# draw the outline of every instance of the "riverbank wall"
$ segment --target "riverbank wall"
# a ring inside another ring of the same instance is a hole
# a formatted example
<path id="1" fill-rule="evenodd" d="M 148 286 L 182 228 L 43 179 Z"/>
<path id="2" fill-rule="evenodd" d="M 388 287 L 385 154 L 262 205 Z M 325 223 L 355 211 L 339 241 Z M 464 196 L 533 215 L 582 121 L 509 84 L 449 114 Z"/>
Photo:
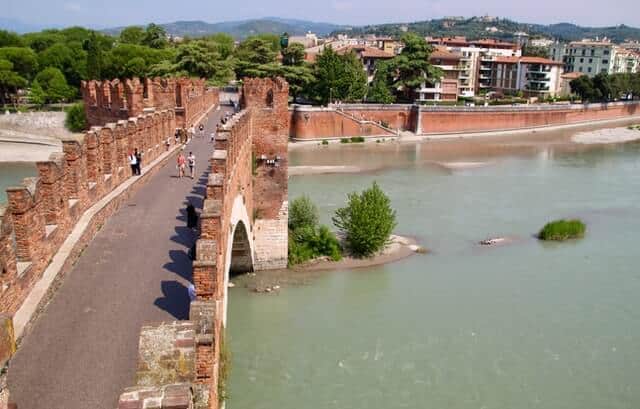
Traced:
<path id="1" fill-rule="evenodd" d="M 419 135 L 434 135 L 514 130 L 584 123 L 628 117 L 640 114 L 640 101 L 587 104 L 564 104 L 472 107 L 428 106 L 393 104 L 388 105 L 376 104 L 342 104 L 325 107 L 290 106 L 291 120 L 291 140 L 302 141 L 360 136 L 377 138 L 394 136 L 403 131 L 409 131 Z"/>

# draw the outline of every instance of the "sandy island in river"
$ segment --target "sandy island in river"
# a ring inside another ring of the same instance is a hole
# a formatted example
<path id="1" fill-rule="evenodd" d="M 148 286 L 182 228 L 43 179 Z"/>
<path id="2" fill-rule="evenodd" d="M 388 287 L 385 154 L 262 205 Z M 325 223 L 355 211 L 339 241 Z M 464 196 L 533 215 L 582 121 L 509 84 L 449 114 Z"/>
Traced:
<path id="1" fill-rule="evenodd" d="M 640 139 L 640 129 L 631 129 L 619 127 L 620 128 L 611 128 L 601 129 L 577 133 L 571 138 L 573 142 L 581 144 L 601 144 L 620 143 L 632 141 Z"/>
<path id="2" fill-rule="evenodd" d="M 296 266 L 291 269 L 271 270 L 239 275 L 231 279 L 231 286 L 245 288 L 251 291 L 261 293 L 277 293 L 282 287 L 308 284 L 312 280 L 329 271 L 351 270 L 391 263 L 405 258 L 421 250 L 414 239 L 397 235 L 392 235 L 390 244 L 386 246 L 384 250 L 372 257 L 362 259 L 346 256 L 342 260 L 335 262 L 325 258 L 318 259 Z"/>

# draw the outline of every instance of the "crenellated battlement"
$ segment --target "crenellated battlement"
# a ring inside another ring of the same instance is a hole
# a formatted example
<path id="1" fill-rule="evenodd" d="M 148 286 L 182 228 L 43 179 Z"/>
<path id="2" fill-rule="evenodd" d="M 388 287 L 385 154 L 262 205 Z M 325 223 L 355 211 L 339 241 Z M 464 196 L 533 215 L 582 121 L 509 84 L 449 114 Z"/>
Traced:
<path id="1" fill-rule="evenodd" d="M 151 109 L 158 111 L 170 109 L 175 110 L 178 126 L 190 126 L 193 122 L 206 108 L 218 103 L 219 89 L 208 87 L 203 79 L 183 78 L 149 78 L 143 79 L 133 78 L 122 80 L 118 79 L 101 81 L 100 80 L 81 81 L 81 91 L 85 105 L 85 113 L 90 126 L 101 125 L 108 122 L 114 122 L 138 116 Z"/>
<path id="2" fill-rule="evenodd" d="M 120 185 L 132 175 L 126 156 L 136 148 L 143 154 L 143 163 L 150 163 L 165 151 L 167 138 L 174 144 L 172 136 L 176 126 L 176 117 L 173 110 L 163 110 L 93 127 L 83 135 L 64 139 L 62 152 L 52 154 L 47 161 L 37 162 L 38 177 L 24 179 L 21 185 L 7 188 L 8 204 L 0 209 L 0 311 L 13 315 L 44 272 L 53 257 L 85 211 Z M 105 84 L 101 84 L 101 99 L 107 96 Z"/>

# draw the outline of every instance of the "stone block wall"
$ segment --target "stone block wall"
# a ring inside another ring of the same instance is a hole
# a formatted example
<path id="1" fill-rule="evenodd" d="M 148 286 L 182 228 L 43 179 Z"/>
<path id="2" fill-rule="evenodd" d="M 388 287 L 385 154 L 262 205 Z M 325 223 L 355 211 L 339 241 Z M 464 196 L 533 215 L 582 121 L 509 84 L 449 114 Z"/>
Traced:
<path id="1" fill-rule="evenodd" d="M 219 92 L 217 88 L 207 87 L 203 79 L 179 78 L 148 78 L 141 80 L 137 78 L 132 79 L 105 81 L 82 81 L 81 88 L 87 121 L 92 126 L 113 122 L 139 116 L 150 110 L 160 111 L 167 110 L 174 110 L 176 117 L 176 126 L 180 127 L 184 126 L 188 127 L 211 106 L 217 104 Z"/>
<path id="2" fill-rule="evenodd" d="M 52 154 L 49 160 L 37 163 L 39 177 L 25 179 L 21 185 L 7 189 L 8 203 L 0 212 L 0 311 L 13 315 L 41 276 L 52 258 L 86 209 L 90 207 L 131 176 L 127 154 L 137 147 L 143 154 L 143 166 L 156 158 L 166 149 L 164 141 L 173 134 L 176 119 L 172 109 L 146 114 L 98 127 L 93 127 L 83 136 L 63 140 L 63 153 Z"/>

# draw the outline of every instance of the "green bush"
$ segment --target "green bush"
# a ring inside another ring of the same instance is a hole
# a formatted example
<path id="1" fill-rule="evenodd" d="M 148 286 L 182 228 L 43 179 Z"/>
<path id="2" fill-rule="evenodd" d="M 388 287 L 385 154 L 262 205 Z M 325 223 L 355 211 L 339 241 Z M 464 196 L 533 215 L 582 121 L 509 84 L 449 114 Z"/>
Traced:
<path id="1" fill-rule="evenodd" d="M 329 144 L 328 140 L 322 140 L 322 145 L 328 145 Z"/>
<path id="2" fill-rule="evenodd" d="M 308 196 L 304 195 L 293 200 L 289 208 L 288 224 L 289 230 L 296 230 L 301 228 L 308 227 L 315 229 L 318 223 L 319 218 L 318 213 L 318 209 Z"/>
<path id="3" fill-rule="evenodd" d="M 391 207 L 389 198 L 380 188 L 375 181 L 371 188 L 365 190 L 359 194 L 355 192 L 348 195 L 348 205 L 337 210 L 332 220 L 334 224 L 344 235 L 346 244 L 355 256 L 365 257 L 370 256 L 379 251 L 388 243 L 391 234 L 396 225 L 396 213 Z"/>
<path id="4" fill-rule="evenodd" d="M 576 219 L 574 220 L 557 220 L 546 224 L 538 234 L 538 238 L 542 240 L 547 240 L 560 241 L 584 237 L 586 230 L 586 225 L 581 221 Z"/>
<path id="5" fill-rule="evenodd" d="M 350 140 L 353 143 L 361 143 L 365 142 L 365 138 L 361 136 L 357 136 L 359 137 L 351 137 Z"/>
<path id="6" fill-rule="evenodd" d="M 66 112 L 65 127 L 72 132 L 82 132 L 86 130 L 88 126 L 87 123 L 84 110 L 84 105 L 81 103 L 77 103 L 70 107 Z"/>
<path id="7" fill-rule="evenodd" d="M 350 142 L 349 138 L 341 138 L 340 142 L 344 144 L 346 144 Z"/>

